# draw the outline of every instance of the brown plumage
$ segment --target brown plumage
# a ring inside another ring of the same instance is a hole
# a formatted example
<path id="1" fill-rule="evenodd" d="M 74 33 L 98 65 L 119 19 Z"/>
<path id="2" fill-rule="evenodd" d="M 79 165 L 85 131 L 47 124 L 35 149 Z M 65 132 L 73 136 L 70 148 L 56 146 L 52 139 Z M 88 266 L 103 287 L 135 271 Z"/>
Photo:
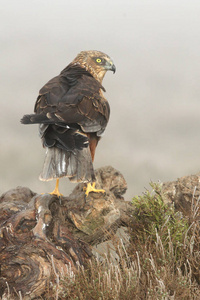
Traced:
<path id="1" fill-rule="evenodd" d="M 34 114 L 24 116 L 21 121 L 24 124 L 39 124 L 39 130 L 43 145 L 46 149 L 46 154 L 43 169 L 39 179 L 44 180 L 50 180 L 54 178 L 69 177 L 70 180 L 76 182 L 94 182 L 95 180 L 93 165 L 94 156 L 96 147 L 101 136 L 105 129 L 109 119 L 110 110 L 109 105 L 103 94 L 104 89 L 102 85 L 103 78 L 107 70 L 115 71 L 115 67 L 110 57 L 103 53 L 98 51 L 82 51 L 60 74 L 49 81 L 40 91 L 35 105 Z"/>

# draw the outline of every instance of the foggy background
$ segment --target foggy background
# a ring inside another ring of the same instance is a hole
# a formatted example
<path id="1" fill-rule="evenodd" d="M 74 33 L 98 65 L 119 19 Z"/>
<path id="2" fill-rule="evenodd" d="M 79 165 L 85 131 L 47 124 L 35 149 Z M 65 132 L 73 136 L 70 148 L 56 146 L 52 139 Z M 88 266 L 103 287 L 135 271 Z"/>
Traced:
<path id="1" fill-rule="evenodd" d="M 0 91 L 0 194 L 19 185 L 28 187 L 36 192 L 49 192 L 53 190 L 55 182 L 40 182 L 38 176 L 41 170 L 45 153 L 38 135 L 37 125 L 20 125 L 20 119 L 24 114 L 32 113 L 39 89 L 50 79 L 58 74 L 82 50 L 100 50 L 112 57 L 117 68 L 115 75 L 108 71 L 102 84 L 107 91 L 105 95 L 111 105 L 111 117 L 104 136 L 100 142 L 96 151 L 95 168 L 111 165 L 122 172 L 128 184 L 128 190 L 125 197 L 128 201 L 135 195 L 142 193 L 149 185 L 149 181 L 163 181 L 174 180 L 181 176 L 194 174 L 200 171 L 200 144 L 199 140 L 200 114 L 200 1 L 172 0 L 106 0 L 96 1 L 92 0 L 20 1 L 1 1 L 0 22 L 0 50 L 1 54 Z M 61 192 L 67 196 L 75 186 L 66 179 L 61 179 Z"/>

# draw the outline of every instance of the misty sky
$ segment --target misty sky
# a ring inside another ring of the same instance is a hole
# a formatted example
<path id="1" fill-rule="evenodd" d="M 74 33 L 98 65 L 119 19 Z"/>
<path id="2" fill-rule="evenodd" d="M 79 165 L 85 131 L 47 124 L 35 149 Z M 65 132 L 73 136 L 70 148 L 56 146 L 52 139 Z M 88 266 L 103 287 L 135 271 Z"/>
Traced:
<path id="1" fill-rule="evenodd" d="M 46 192 L 52 190 L 54 183 L 42 183 L 37 179 L 43 163 L 44 153 L 38 135 L 37 126 L 22 126 L 19 121 L 24 114 L 32 112 L 40 88 L 50 79 L 55 76 L 82 50 L 100 50 L 112 57 L 117 68 L 117 74 L 107 73 L 103 83 L 106 90 L 105 95 L 111 105 L 111 117 L 103 138 L 100 142 L 96 154 L 95 167 L 110 165 L 121 171 L 128 183 L 127 200 L 148 188 L 150 180 L 157 181 L 174 180 L 179 177 L 200 172 L 200 145 L 199 141 L 200 111 L 200 1 L 143 0 L 105 1 L 84 0 L 50 1 L 9 1 L 1 1 L 0 22 L 1 68 L 0 129 L 1 137 L 0 160 L 0 193 L 17 186 L 27 186 L 37 192 Z M 75 186 L 63 178 L 61 190 L 66 196 Z"/>

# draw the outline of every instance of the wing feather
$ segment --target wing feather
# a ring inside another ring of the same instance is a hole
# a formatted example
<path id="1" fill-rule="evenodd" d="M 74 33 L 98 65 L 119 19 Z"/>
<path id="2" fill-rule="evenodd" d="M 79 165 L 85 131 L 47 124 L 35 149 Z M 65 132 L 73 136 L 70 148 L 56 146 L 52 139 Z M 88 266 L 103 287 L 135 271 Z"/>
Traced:
<path id="1" fill-rule="evenodd" d="M 63 74 L 53 78 L 41 89 L 35 105 L 35 115 L 26 115 L 26 118 L 22 118 L 22 123 L 37 123 L 54 124 L 60 122 L 64 124 L 78 124 L 84 132 L 103 132 L 109 119 L 110 110 L 108 102 L 102 95 L 100 91 L 103 88 L 99 82 L 92 77 L 84 74 L 80 77 L 80 69 L 78 78 L 74 74 L 74 77 L 70 74 L 71 77 L 64 76 Z M 76 80 L 71 80 L 76 77 Z"/>

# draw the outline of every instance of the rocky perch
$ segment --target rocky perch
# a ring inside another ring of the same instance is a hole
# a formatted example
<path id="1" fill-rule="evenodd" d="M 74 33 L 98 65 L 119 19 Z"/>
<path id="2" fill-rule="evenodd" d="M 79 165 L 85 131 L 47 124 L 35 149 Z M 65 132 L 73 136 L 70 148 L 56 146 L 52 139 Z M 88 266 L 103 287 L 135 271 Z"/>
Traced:
<path id="1" fill-rule="evenodd" d="M 122 238 L 126 238 L 126 231 L 124 228 L 128 227 L 129 222 L 133 222 L 132 215 L 133 209 L 131 203 L 125 201 L 122 195 L 126 192 L 127 186 L 126 182 L 122 174 L 112 167 L 108 166 L 97 170 L 96 173 L 97 182 L 96 187 L 105 190 L 105 193 L 90 193 L 87 198 L 83 189 L 84 184 L 78 184 L 70 195 L 59 199 L 55 196 L 48 194 L 39 195 L 24 187 L 18 187 L 3 194 L 0 198 L 0 298 L 7 299 L 7 295 L 11 295 L 11 299 L 18 299 L 20 294 L 23 299 L 32 299 L 40 297 L 44 292 L 51 278 L 59 277 L 59 274 L 65 272 L 69 275 L 69 270 L 75 270 L 78 265 L 85 265 L 88 260 L 93 256 L 98 246 L 110 241 L 113 236 L 121 233 Z M 186 208 L 191 206 L 194 197 L 199 198 L 200 194 L 200 175 L 194 175 L 181 178 L 174 182 L 164 183 L 162 186 L 162 191 L 165 195 L 166 202 L 174 203 L 177 208 L 187 214 Z M 106 250 L 98 248 L 100 254 Z"/>
<path id="2" fill-rule="evenodd" d="M 96 187 L 105 189 L 105 193 L 90 193 L 88 197 L 85 196 L 84 188 L 84 184 L 78 184 L 72 193 L 67 197 L 63 196 L 60 200 L 55 196 L 48 194 L 39 195 L 24 187 L 18 187 L 3 194 L 0 199 L 0 264 L 1 268 L 0 277 L 0 296 L 5 295 L 9 293 L 13 294 L 21 293 L 24 299 L 32 299 L 39 296 L 44 292 L 48 282 L 52 276 L 59 276 L 59 273 L 65 271 L 69 268 L 77 268 L 77 264 L 84 265 L 87 260 L 92 257 L 93 245 L 96 245 L 107 240 L 123 225 L 127 225 L 129 221 L 129 212 L 131 209 L 131 203 L 125 202 L 122 195 L 126 192 L 127 186 L 125 179 L 120 172 L 109 166 L 96 170 L 96 176 L 97 180 Z"/>

